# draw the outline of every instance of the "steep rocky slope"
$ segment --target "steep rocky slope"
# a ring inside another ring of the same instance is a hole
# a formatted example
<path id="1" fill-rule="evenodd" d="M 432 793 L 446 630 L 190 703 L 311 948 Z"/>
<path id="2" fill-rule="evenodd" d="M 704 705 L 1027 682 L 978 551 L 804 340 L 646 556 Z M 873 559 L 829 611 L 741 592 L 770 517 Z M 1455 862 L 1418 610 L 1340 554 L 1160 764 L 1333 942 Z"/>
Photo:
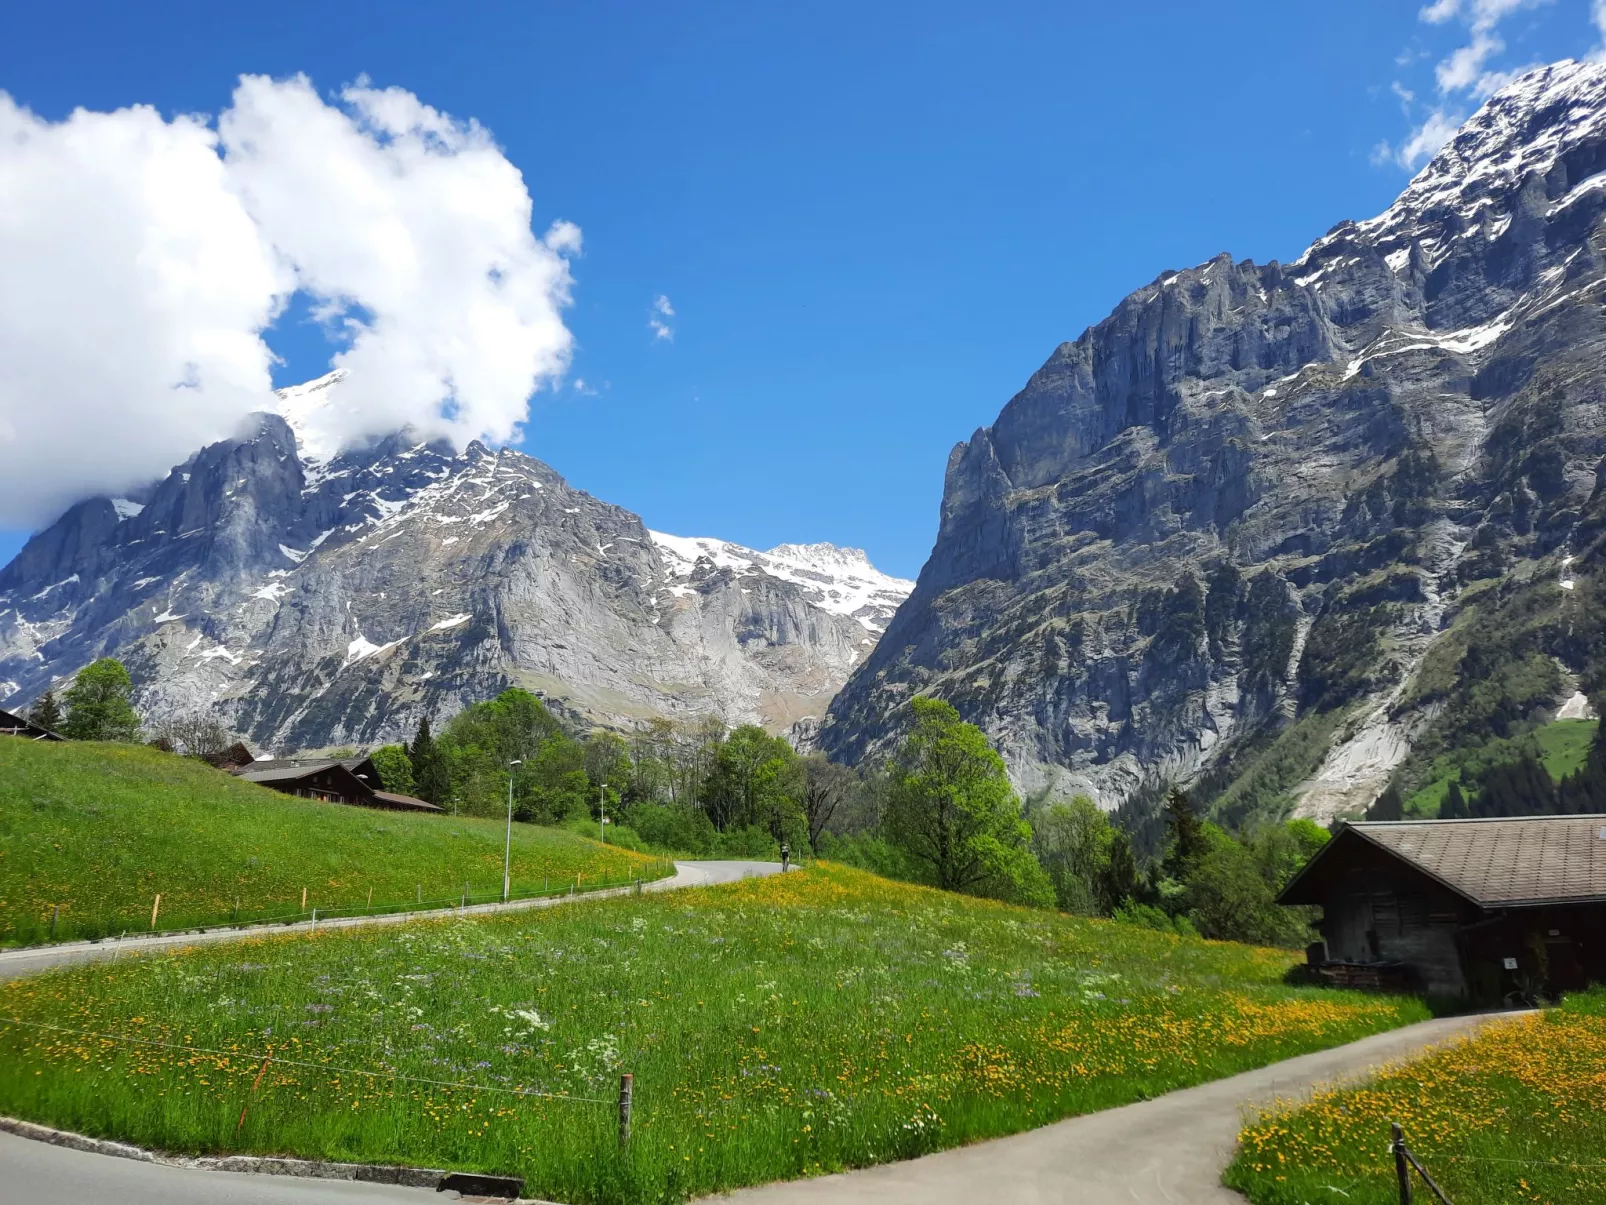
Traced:
<path id="1" fill-rule="evenodd" d="M 259 414 L 239 437 L 206 448 L 136 499 L 87 499 L 33 539 L 0 575 L 0 699 L 16 707 L 97 656 L 116 654 L 130 666 L 147 716 L 208 709 L 258 743 L 274 748 L 374 742 L 408 734 L 424 714 L 438 721 L 512 683 L 540 690 L 583 720 L 625 726 L 648 716 L 684 717 L 705 713 L 782 728 L 820 714 L 853 665 L 867 653 L 910 584 L 878 574 L 860 552 L 826 545 L 784 545 L 765 554 L 713 540 L 691 540 L 649 532 L 637 516 L 572 488 L 549 467 L 522 454 L 421 443 L 403 434 L 330 456 L 313 442 L 297 447 L 309 415 L 339 393 L 333 375 L 281 395 L 282 414 Z"/>
<path id="2" fill-rule="evenodd" d="M 1158 278 L 1073 342 L 1062 344 L 995 421 L 951 453 L 936 545 L 911 597 L 831 707 L 819 740 L 833 756 L 851 760 L 888 745 L 914 692 L 946 696 L 998 741 L 1023 787 L 1088 790 L 1112 807 L 1163 781 L 1192 781 L 1227 814 L 1290 804 L 1321 817 L 1364 806 L 1416 757 L 1467 738 L 1478 724 L 1509 727 L 1548 714 L 1592 674 L 1593 509 L 1606 446 L 1606 66 L 1563 63 L 1526 75 L 1492 98 L 1380 217 L 1337 225 L 1293 264 L 1234 262 L 1228 255 Z"/>

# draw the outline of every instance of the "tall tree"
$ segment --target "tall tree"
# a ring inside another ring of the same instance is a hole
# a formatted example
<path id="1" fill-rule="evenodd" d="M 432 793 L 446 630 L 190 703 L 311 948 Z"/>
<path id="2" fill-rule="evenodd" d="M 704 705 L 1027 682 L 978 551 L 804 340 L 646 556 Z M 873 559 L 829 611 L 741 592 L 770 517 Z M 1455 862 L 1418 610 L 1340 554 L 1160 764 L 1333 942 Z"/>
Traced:
<path id="1" fill-rule="evenodd" d="M 77 740 L 132 741 L 138 740 L 140 721 L 130 701 L 132 686 L 131 678 L 121 662 L 112 658 L 101 658 L 82 669 L 66 696 L 67 716 L 62 728 L 62 735 Z"/>
<path id="2" fill-rule="evenodd" d="M 418 790 L 406 744 L 384 745 L 371 753 L 371 759 L 386 791 L 411 795 Z"/>
<path id="3" fill-rule="evenodd" d="M 1461 787 L 1459 778 L 1452 778 L 1440 810 L 1440 819 L 1458 819 L 1467 818 L 1469 814 L 1466 801 Z"/>
<path id="4" fill-rule="evenodd" d="M 1164 806 L 1169 845 L 1161 866 L 1162 875 L 1179 882 L 1186 880 L 1192 867 L 1206 851 L 1207 841 L 1203 826 L 1194 810 L 1188 794 L 1174 786 L 1168 793 Z"/>
<path id="5" fill-rule="evenodd" d="M 451 796 L 451 783 L 447 764 L 431 733 L 428 716 L 421 719 L 413 741 L 406 751 L 419 797 L 429 802 L 445 806 Z"/>
<path id="6" fill-rule="evenodd" d="M 1403 819 L 1403 802 L 1398 786 L 1392 781 L 1374 802 L 1365 814 L 1365 819 L 1369 821 L 1397 821 Z"/>
<path id="7" fill-rule="evenodd" d="M 807 822 L 810 846 L 817 849 L 822 834 L 838 814 L 843 811 L 848 799 L 858 786 L 858 781 L 851 770 L 832 762 L 821 753 L 811 753 L 803 759 L 803 812 Z"/>
<path id="8" fill-rule="evenodd" d="M 1099 902 L 1101 910 L 1105 915 L 1111 915 L 1130 901 L 1136 893 L 1140 881 L 1139 870 L 1129 836 L 1124 829 L 1112 826 L 1112 836 L 1107 860 L 1099 880 Z"/>
<path id="9" fill-rule="evenodd" d="M 35 702 L 29 712 L 28 718 L 33 724 L 52 732 L 58 732 L 63 724 L 63 716 L 61 708 L 52 690 L 48 689 Z"/>
<path id="10" fill-rule="evenodd" d="M 1002 759 L 977 727 L 962 721 L 953 705 L 937 699 L 916 698 L 910 703 L 914 721 L 890 768 L 883 829 L 891 842 L 928 869 L 936 886 L 946 889 L 1039 903 L 1053 902 L 1052 885 L 1029 851 L 1031 829 L 1022 816 L 1020 803 L 1009 783 Z"/>
<path id="11" fill-rule="evenodd" d="M 1033 834 L 1033 852 L 1053 883 L 1058 907 L 1067 912 L 1086 915 L 1100 911 L 1100 884 L 1108 864 L 1114 833 L 1107 816 L 1084 794 L 1067 801 L 1062 800 L 1036 810 L 1030 816 Z"/>

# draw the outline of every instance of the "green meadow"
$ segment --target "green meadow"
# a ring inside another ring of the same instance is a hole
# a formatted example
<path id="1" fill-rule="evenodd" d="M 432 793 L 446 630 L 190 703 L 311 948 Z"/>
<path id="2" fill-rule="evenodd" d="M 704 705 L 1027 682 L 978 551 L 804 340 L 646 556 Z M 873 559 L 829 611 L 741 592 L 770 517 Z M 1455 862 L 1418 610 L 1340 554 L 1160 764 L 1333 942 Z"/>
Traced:
<path id="1" fill-rule="evenodd" d="M 156 894 L 162 895 L 157 928 L 185 928 L 267 918 L 295 918 L 314 908 L 325 914 L 458 903 L 466 892 L 479 901 L 501 897 L 505 828 L 493 820 L 388 812 L 298 799 L 240 780 L 201 763 L 141 746 L 90 742 L 50 743 L 0 740 L 0 945 L 148 931 Z M 658 860 L 552 828 L 515 823 L 512 850 L 513 890 L 520 896 L 657 876 L 666 869 Z"/>
<path id="2" fill-rule="evenodd" d="M 554 910 L 412 923 L 405 926 L 260 937 L 86 967 L 0 984 L 0 1113 L 181 1152 L 260 1151 L 523 1175 L 526 1195 L 578 1203 L 669 1202 L 728 1188 L 896 1160 L 1144 1098 L 1424 1018 L 1420 1002 L 1287 985 L 1296 955 L 952 895 L 825 863 L 787 875 L 703 889 L 617 898 Z M 618 1141 L 617 1094 L 623 1072 L 634 1075 L 634 1133 L 627 1146 Z"/>

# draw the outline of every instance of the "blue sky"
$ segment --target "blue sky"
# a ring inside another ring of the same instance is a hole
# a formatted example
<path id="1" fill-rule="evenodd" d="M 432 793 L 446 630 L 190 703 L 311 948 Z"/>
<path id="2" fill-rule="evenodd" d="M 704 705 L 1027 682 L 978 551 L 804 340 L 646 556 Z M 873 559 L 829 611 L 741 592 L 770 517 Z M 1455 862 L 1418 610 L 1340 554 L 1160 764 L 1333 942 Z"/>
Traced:
<path id="1" fill-rule="evenodd" d="M 1051 351 L 1158 274 L 1227 251 L 1238 257 L 1291 259 L 1333 223 L 1382 210 L 1411 173 L 1378 147 L 1399 148 L 1434 113 L 1475 108 L 1477 87 L 1440 68 L 1458 48 L 1494 38 L 1472 66 L 1484 72 L 1590 52 L 1599 41 L 1584 0 L 1439 0 L 1436 24 L 1408 3 L 1107 5 L 987 3 L 757 5 L 690 3 L 644 3 L 151 5 L 54 4 L 13 7 L 0 42 L 0 88 L 43 117 L 149 102 L 166 114 L 219 111 L 241 73 L 306 74 L 326 92 L 365 75 L 490 129 L 528 183 L 538 232 L 559 217 L 579 224 L 586 240 L 568 323 L 578 342 L 569 387 L 535 396 L 523 446 L 587 491 L 640 513 L 653 528 L 756 545 L 821 540 L 864 547 L 883 569 L 914 577 L 931 546 L 948 450 L 995 414 Z M 324 372 L 331 349 L 294 309 L 270 335 L 284 385 Z M 25 537 L 0 531 L 1 562 Z"/>

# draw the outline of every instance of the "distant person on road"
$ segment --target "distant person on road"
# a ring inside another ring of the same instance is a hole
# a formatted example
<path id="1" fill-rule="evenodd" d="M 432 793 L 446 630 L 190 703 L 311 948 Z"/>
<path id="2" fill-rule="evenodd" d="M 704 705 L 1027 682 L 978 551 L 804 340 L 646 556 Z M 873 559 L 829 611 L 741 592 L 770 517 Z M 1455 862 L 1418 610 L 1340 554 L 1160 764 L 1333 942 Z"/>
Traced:
<path id="1" fill-rule="evenodd" d="M 783 842 L 780 848 L 782 871 L 784 873 L 788 871 L 789 867 L 790 856 L 789 845 Z"/>

